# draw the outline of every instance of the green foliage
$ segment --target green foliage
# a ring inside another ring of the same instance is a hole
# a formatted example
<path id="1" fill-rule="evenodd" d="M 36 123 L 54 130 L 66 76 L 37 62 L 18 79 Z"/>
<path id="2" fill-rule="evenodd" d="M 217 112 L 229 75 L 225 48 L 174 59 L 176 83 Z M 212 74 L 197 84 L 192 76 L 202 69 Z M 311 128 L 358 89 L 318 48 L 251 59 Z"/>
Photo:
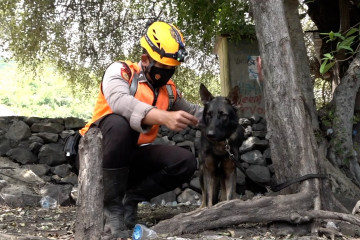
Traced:
<path id="1" fill-rule="evenodd" d="M 314 85 L 314 93 L 315 101 L 317 109 L 320 109 L 324 107 L 331 101 L 332 97 L 332 92 L 331 83 L 328 81 L 323 80 L 325 79 L 319 78 L 315 78 Z"/>
<path id="2" fill-rule="evenodd" d="M 326 113 L 325 115 L 321 115 L 320 118 L 322 124 L 327 128 L 331 128 L 334 123 L 335 119 L 335 114 L 333 109 L 329 109 L 324 113 Z"/>
<path id="3" fill-rule="evenodd" d="M 199 76 L 195 73 L 195 71 L 188 68 L 183 68 L 174 75 L 174 81 L 178 87 L 181 93 L 182 97 L 189 101 L 194 103 L 201 104 L 199 92 L 200 82 L 204 84 L 209 90 L 214 95 L 220 95 L 220 87 L 219 89 L 220 81 L 219 76 L 212 73 L 213 72 L 208 72 L 204 73 Z"/>
<path id="4" fill-rule="evenodd" d="M 249 16 L 249 1 L 230 0 L 220 1 L 186 0 L 177 0 L 175 1 L 178 17 L 178 24 L 185 32 L 191 45 L 197 48 L 209 53 L 213 51 L 216 36 L 224 35 L 231 37 L 234 42 L 242 39 L 255 39 L 255 29 L 250 17 Z"/>
<path id="5" fill-rule="evenodd" d="M 360 24 L 358 28 L 354 27 L 349 29 L 344 35 L 339 32 L 335 32 L 331 31 L 328 33 L 321 33 L 319 34 L 324 35 L 328 38 L 326 42 L 326 43 L 331 42 L 337 42 L 336 47 L 336 49 L 328 53 L 323 54 L 324 58 L 322 58 L 323 61 L 320 67 L 320 74 L 324 74 L 330 70 L 335 64 L 337 60 L 335 56 L 341 51 L 345 51 L 348 55 L 352 56 L 356 54 L 358 50 L 359 46 L 360 36 Z M 356 48 L 356 50 L 353 49 L 354 45 Z"/>
<path id="6" fill-rule="evenodd" d="M 98 83 L 88 88 L 84 88 L 79 85 L 70 84 L 65 79 L 63 75 L 56 71 L 56 68 L 49 65 L 41 65 L 42 69 L 38 69 L 38 75 L 34 75 L 32 71 L 24 71 L 18 68 L 15 63 L 5 63 L 0 60 L 0 104 L 6 106 L 18 115 L 25 116 L 50 117 L 78 117 L 87 120 L 91 118 L 93 109 L 98 92 Z M 219 77 L 210 72 L 203 74 L 199 77 L 194 70 L 186 68 L 179 68 L 174 77 L 175 83 L 181 86 L 178 87 L 183 97 L 191 102 L 201 104 L 199 96 L 199 84 L 193 84 L 194 81 L 204 83 L 214 95 L 220 95 L 219 82 Z"/>
<path id="7" fill-rule="evenodd" d="M 35 76 L 31 71 L 20 71 L 15 63 L 5 64 L 2 61 L 0 71 L 0 104 L 6 105 L 7 107 L 18 115 L 25 116 L 48 117 L 78 117 L 87 120 L 91 117 L 95 101 L 96 93 L 98 86 L 86 89 L 79 87 L 74 87 L 67 82 L 61 74 L 55 70 L 55 68 L 48 65 L 42 65 L 42 70 L 38 69 L 39 74 Z M 72 93 L 77 92 L 76 97 Z"/>
<path id="8" fill-rule="evenodd" d="M 358 113 L 356 114 L 354 114 L 353 119 L 353 124 L 355 125 L 359 123 L 360 121 L 360 114 Z"/>
<path id="9" fill-rule="evenodd" d="M 27 0 L 1 0 L 0 5 L 0 20 L 3 24 L 0 28 L 0 49 L 0 53 L 23 66 L 34 71 L 38 70 L 42 62 L 49 62 L 73 85 L 80 84 L 86 88 L 98 83 L 92 79 L 100 79 L 105 68 L 113 61 L 121 59 L 127 59 L 138 61 L 140 53 L 139 40 L 144 31 L 147 21 L 161 20 L 177 24 L 184 33 L 187 47 L 190 52 L 189 63 L 184 66 L 195 71 L 190 81 L 194 81 L 191 85 L 197 85 L 203 80 L 202 75 L 207 72 L 215 72 L 217 68 L 213 51 L 215 44 L 215 36 L 225 34 L 236 40 L 244 38 L 255 38 L 255 32 L 248 13 L 248 1 L 231 0 L 209 1 L 200 1 L 178 0 L 173 1 L 163 0 L 156 1 L 134 0 L 113 1 L 109 0 L 77 1 L 57 0 L 58 1 L 44 0 L 35 1 Z M 179 81 L 180 87 L 183 81 Z"/>

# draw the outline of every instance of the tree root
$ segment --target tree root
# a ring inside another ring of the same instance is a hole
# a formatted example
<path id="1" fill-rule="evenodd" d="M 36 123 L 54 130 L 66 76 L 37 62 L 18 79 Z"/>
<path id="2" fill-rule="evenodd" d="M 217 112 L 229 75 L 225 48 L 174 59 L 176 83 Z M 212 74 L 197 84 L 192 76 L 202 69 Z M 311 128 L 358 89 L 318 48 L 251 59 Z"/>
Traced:
<path id="1" fill-rule="evenodd" d="M 210 208 L 197 209 L 191 212 L 180 214 L 170 219 L 162 221 L 151 228 L 159 234 L 170 233 L 174 236 L 189 233 L 198 233 L 207 230 L 226 227 L 246 223 L 257 223 L 286 222 L 296 224 L 305 223 L 323 219 L 331 219 L 345 221 L 360 226 L 360 218 L 354 215 L 320 210 L 313 210 L 313 201 L 314 195 L 309 191 L 305 191 L 294 194 L 282 195 L 271 197 L 265 197 L 244 201 L 237 199 L 229 201 L 221 202 Z"/>

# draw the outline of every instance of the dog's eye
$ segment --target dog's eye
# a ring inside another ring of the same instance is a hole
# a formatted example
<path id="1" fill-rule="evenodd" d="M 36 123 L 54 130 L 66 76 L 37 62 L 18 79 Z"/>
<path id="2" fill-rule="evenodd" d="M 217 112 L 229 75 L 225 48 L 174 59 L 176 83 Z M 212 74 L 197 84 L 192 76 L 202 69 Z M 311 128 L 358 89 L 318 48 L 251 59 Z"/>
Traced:
<path id="1" fill-rule="evenodd" d="M 228 114 L 222 111 L 220 111 L 219 114 L 220 117 L 225 118 L 229 115 Z"/>
<path id="2" fill-rule="evenodd" d="M 205 118 L 208 123 L 211 119 L 213 115 L 212 112 L 206 112 Z"/>

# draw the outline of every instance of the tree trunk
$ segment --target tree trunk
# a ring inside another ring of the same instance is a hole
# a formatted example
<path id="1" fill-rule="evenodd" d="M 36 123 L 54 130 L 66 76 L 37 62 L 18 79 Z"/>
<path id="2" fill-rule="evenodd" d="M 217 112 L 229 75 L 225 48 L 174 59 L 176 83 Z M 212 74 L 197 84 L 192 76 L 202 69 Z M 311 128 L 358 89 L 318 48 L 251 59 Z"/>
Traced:
<path id="1" fill-rule="evenodd" d="M 283 182 L 289 179 L 311 173 L 320 173 L 319 158 L 317 151 L 318 146 L 313 131 L 313 127 L 317 125 L 316 116 L 314 112 L 313 99 L 309 86 L 311 83 L 309 66 L 307 58 L 304 54 L 300 55 L 300 52 L 305 52 L 305 44 L 303 39 L 300 21 L 298 14 L 298 0 L 282 1 L 273 0 L 271 1 L 264 1 L 252 0 L 257 35 L 263 64 L 264 86 L 264 91 L 266 115 L 272 159 L 274 166 L 277 182 Z"/>
<path id="2" fill-rule="evenodd" d="M 335 106 L 334 113 L 333 126 L 335 134 L 332 140 L 329 151 L 333 157 L 330 158 L 334 165 L 341 167 L 355 180 L 359 187 L 360 168 L 358 162 L 360 151 L 358 146 L 360 142 L 360 139 L 357 135 L 354 140 L 352 139 L 353 121 L 353 117 L 354 111 L 360 109 L 359 106 L 360 101 L 355 102 L 354 92 L 359 90 L 358 75 L 353 71 L 359 64 L 359 56 L 357 55 L 355 59 L 350 58 L 346 59 L 343 49 L 336 55 L 336 59 L 341 61 L 333 67 L 333 106 Z M 307 1 L 308 13 L 320 32 L 340 32 L 344 34 L 350 27 L 357 26 L 360 19 L 360 10 L 354 2 L 347 0 L 319 0 L 315 1 Z M 322 46 L 323 46 L 321 54 L 329 52 L 336 48 L 336 42 L 328 42 L 324 38 Z M 356 61 L 355 65 L 350 62 Z M 328 16 L 332 16 L 330 19 Z"/>
<path id="3" fill-rule="evenodd" d="M 311 173 L 321 173 L 325 167 L 325 145 L 318 145 L 313 131 L 318 125 L 314 107 L 309 68 L 298 13 L 298 0 L 251 0 L 262 61 L 264 81 L 264 90 L 267 126 L 272 158 L 276 179 L 278 183 Z M 295 224 L 309 222 L 313 224 L 313 233 L 319 229 L 318 220 L 323 219 L 339 219 L 360 225 L 360 218 L 350 215 L 325 211 L 321 209 L 337 209 L 346 211 L 342 205 L 338 203 L 331 193 L 330 186 L 328 180 L 311 179 L 290 188 L 289 194 L 272 197 L 263 197 L 246 201 L 236 200 L 220 203 L 211 208 L 200 209 L 193 212 L 179 215 L 169 220 L 163 221 L 152 228 L 157 232 L 177 235 L 189 232 L 196 232 L 243 223 L 258 223 L 284 221 Z"/>
<path id="4" fill-rule="evenodd" d="M 101 239 L 101 235 L 103 228 L 103 198 L 102 175 L 102 136 L 100 130 L 97 128 L 91 128 L 81 140 L 79 146 L 79 151 L 80 165 L 78 181 L 79 191 L 77 203 L 75 240 L 85 240 L 89 239 L 93 240 L 97 240 Z"/>
<path id="5" fill-rule="evenodd" d="M 356 95 L 359 89 L 360 83 L 360 53 L 358 53 L 350 65 L 345 75 L 336 89 L 333 98 L 335 109 L 333 123 L 334 134 L 331 141 L 331 151 L 335 153 L 336 159 L 336 164 L 341 167 L 347 166 L 350 170 L 352 176 L 359 186 L 360 180 L 360 167 L 357 158 L 357 154 L 353 146 L 354 146 L 352 137 L 354 112 Z"/>

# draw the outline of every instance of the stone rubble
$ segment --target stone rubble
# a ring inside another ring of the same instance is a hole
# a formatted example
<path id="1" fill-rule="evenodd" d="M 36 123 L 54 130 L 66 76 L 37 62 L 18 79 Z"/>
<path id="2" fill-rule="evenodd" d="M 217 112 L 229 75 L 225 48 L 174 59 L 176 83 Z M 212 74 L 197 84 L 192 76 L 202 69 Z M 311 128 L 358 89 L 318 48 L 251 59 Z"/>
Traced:
<path id="1" fill-rule="evenodd" d="M 75 204 L 77 195 L 77 177 L 76 172 L 64 156 L 63 149 L 66 137 L 72 134 L 85 125 L 85 121 L 77 118 L 46 118 L 10 116 L 0 118 L 0 204 L 5 204 L 12 207 L 33 206 L 40 206 L 40 201 L 43 197 L 48 196 L 56 200 L 59 205 L 66 206 Z M 250 197 L 256 194 L 266 192 L 265 187 L 254 186 L 253 181 L 263 185 L 269 185 L 273 178 L 273 171 L 268 140 L 266 138 L 266 120 L 260 117 L 238 119 L 240 123 L 245 129 L 246 138 L 240 149 L 240 160 L 247 176 L 252 180 L 251 182 L 239 168 L 237 172 L 237 188 L 238 197 Z M 196 172 L 191 180 L 175 190 L 161 195 L 151 200 L 151 204 L 167 205 L 186 204 L 199 205 L 201 201 L 201 193 L 198 172 Z M 162 126 L 155 143 L 177 145 L 189 149 L 197 156 L 199 145 L 200 131 L 194 127 L 190 127 L 180 132 L 174 132 Z"/>

